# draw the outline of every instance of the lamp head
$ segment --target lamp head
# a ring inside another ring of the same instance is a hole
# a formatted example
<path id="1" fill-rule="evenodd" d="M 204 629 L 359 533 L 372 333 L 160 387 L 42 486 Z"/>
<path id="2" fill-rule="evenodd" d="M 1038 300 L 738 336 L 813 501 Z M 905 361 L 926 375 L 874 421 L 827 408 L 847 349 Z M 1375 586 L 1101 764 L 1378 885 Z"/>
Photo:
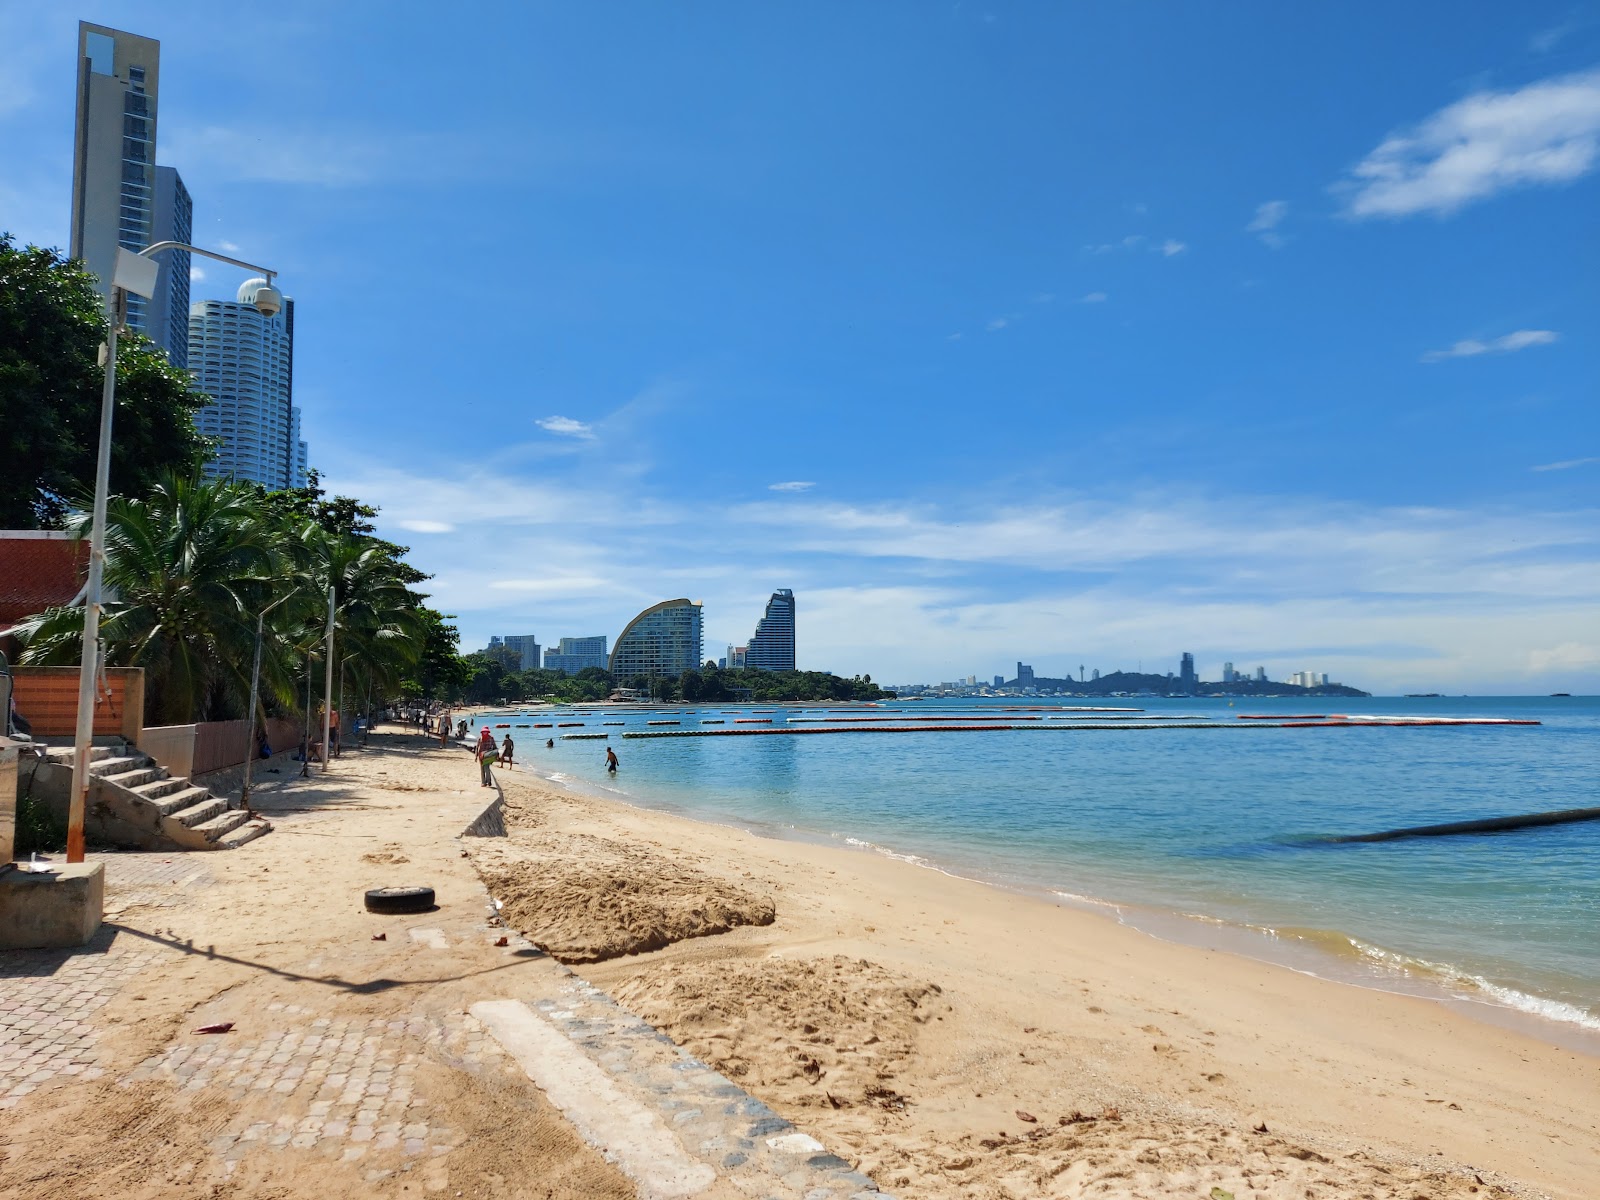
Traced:
<path id="1" fill-rule="evenodd" d="M 237 295 L 239 302 L 252 304 L 264 317 L 270 318 L 282 311 L 285 302 L 281 292 L 265 279 L 255 278 L 245 282 L 239 289 Z"/>

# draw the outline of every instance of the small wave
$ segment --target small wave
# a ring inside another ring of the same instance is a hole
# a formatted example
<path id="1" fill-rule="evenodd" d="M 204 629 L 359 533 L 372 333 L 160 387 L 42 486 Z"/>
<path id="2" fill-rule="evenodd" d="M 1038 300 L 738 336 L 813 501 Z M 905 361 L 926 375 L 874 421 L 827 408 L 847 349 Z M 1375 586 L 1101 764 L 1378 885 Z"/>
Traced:
<path id="1" fill-rule="evenodd" d="M 1053 889 L 1050 894 L 1073 904 L 1108 910 L 1116 914 L 1120 917 L 1123 911 L 1122 906 L 1100 898 L 1059 890 Z"/>
<path id="2" fill-rule="evenodd" d="M 1576 1004 L 1534 995 L 1501 985 L 1453 966 L 1407 955 L 1339 934 L 1363 960 L 1389 973 L 1426 980 L 1442 988 L 1460 1000 L 1495 1004 L 1549 1020 L 1575 1025 L 1591 1032 L 1600 1032 L 1600 1014 Z"/>

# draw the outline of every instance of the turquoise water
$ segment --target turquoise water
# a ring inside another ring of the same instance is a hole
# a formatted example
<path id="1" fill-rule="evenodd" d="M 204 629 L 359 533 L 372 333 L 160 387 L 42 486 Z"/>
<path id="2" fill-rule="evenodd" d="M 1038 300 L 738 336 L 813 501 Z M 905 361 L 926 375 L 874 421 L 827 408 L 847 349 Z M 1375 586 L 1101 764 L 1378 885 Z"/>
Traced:
<path id="1" fill-rule="evenodd" d="M 992 731 L 872 735 L 621 739 L 650 720 L 680 720 L 682 730 L 753 715 L 753 709 L 724 705 L 652 712 L 593 709 L 484 717 L 487 722 L 583 721 L 583 729 L 513 729 L 523 766 L 573 787 L 611 790 L 631 801 L 779 835 L 829 839 L 1071 902 L 1110 902 L 1128 923 L 1186 940 L 1217 944 L 1326 974 L 1520 1012 L 1570 1032 L 1600 1033 L 1600 821 L 1503 833 L 1350 845 L 1328 845 L 1327 836 L 1526 812 L 1600 806 L 1600 698 L 1448 698 L 1341 700 L 1207 700 L 1039 701 L 1040 705 L 1106 704 L 1235 723 L 1236 713 L 1353 713 L 1531 718 L 1540 726 L 1331 729 Z M 880 716 L 996 715 L 1007 702 L 924 702 L 883 705 Z M 778 725 L 844 716 L 818 706 L 755 706 Z M 547 735 L 610 732 L 612 740 L 544 743 Z M 1066 724 L 1064 711 L 1013 712 L 1035 724 Z M 623 761 L 615 780 L 603 772 L 608 743 Z"/>

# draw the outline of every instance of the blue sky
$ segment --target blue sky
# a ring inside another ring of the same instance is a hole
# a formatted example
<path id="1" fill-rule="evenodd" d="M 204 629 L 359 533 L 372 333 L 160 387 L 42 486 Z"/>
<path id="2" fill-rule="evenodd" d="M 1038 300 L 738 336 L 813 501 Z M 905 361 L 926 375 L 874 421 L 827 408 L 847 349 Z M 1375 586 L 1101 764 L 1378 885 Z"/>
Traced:
<path id="1" fill-rule="evenodd" d="M 772 587 L 797 591 L 801 665 L 898 681 L 1077 667 L 1173 669 L 1185 649 L 1213 679 L 1222 665 L 1317 670 L 1375 691 L 1600 691 L 1600 235 L 1600 4 L 978 4 L 556 5 L 0 3 L 0 224 L 26 240 L 66 243 L 76 20 L 82 16 L 163 41 L 159 160 L 179 168 L 195 198 L 197 240 L 276 267 L 297 304 L 296 386 L 314 461 L 333 486 L 384 506 L 383 531 L 409 544 L 470 648 L 495 633 L 614 636 L 637 609 L 671 595 L 704 599 L 708 650 L 746 640 Z M 239 275 L 206 265 L 195 296 L 231 296 Z"/>

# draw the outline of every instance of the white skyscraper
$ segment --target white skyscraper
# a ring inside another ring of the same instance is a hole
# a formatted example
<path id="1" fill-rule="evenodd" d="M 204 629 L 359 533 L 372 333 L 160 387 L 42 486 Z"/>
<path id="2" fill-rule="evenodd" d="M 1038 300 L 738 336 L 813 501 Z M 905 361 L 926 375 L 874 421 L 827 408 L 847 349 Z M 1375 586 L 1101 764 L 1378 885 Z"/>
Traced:
<path id="1" fill-rule="evenodd" d="M 206 475 L 258 483 L 273 490 L 299 486 L 305 481 L 307 450 L 299 435 L 299 411 L 292 403 L 292 376 L 294 301 L 286 298 L 283 312 L 272 318 L 263 317 L 251 303 L 263 280 L 253 279 L 240 286 L 237 302 L 211 300 L 194 303 L 190 309 L 188 357 L 196 388 L 212 400 L 197 416 L 199 431 L 219 443 L 216 458 L 206 466 Z"/>

